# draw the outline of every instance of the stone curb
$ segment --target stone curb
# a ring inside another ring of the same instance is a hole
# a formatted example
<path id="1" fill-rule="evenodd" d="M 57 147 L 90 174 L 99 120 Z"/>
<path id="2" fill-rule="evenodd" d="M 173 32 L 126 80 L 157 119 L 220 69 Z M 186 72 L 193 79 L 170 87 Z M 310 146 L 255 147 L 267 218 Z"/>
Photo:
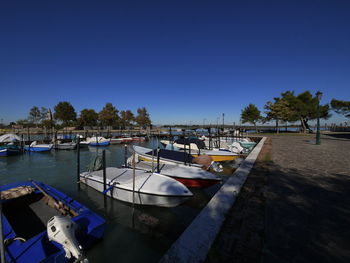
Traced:
<path id="1" fill-rule="evenodd" d="M 229 210 L 234 203 L 244 183 L 254 164 L 257 157 L 260 152 L 267 137 L 263 137 L 253 150 L 229 179 L 225 183 L 213 197 L 207 205 L 185 230 L 182 234 L 172 245 L 165 255 L 160 259 L 159 263 L 191 263 L 204 262 L 209 251 L 216 237 L 219 232 Z"/>

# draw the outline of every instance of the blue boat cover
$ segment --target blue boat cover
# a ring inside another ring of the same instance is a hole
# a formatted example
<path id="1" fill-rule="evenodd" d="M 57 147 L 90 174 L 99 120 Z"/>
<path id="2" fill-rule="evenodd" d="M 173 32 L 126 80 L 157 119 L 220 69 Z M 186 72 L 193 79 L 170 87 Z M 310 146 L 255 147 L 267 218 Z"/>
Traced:
<path id="1" fill-rule="evenodd" d="M 205 145 L 204 141 L 197 138 L 191 137 L 189 138 L 183 139 L 179 139 L 175 140 L 175 143 L 181 144 L 188 145 L 191 143 L 193 143 L 197 145 L 198 149 L 205 149 Z"/>

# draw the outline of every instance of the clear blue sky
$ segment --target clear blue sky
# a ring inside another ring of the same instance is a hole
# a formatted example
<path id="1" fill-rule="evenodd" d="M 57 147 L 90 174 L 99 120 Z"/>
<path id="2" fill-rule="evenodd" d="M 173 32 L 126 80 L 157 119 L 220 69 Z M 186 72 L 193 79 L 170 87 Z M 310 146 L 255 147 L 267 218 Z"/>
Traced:
<path id="1" fill-rule="evenodd" d="M 217 117 L 225 113 L 225 121 L 238 123 L 241 109 L 250 103 L 254 103 L 262 110 L 265 103 L 285 90 L 294 90 L 297 94 L 308 89 L 314 94 L 318 89 L 324 92 L 323 103 L 327 103 L 333 98 L 350 100 L 350 1 L 306 1 L 198 1 L 163 0 L 159 1 L 146 0 L 138 1 L 3 1 L 0 10 L 0 86 L 1 92 L 0 117 L 5 123 L 28 117 L 29 108 L 35 105 L 53 108 L 59 101 L 70 101 L 78 113 L 84 108 L 92 108 L 99 112 L 106 102 L 111 102 L 120 110 L 130 109 L 135 112 L 138 107 L 146 106 L 154 123 L 202 123 L 205 117 L 207 123 L 215 123 Z M 329 122 L 345 119 L 335 115 Z"/>

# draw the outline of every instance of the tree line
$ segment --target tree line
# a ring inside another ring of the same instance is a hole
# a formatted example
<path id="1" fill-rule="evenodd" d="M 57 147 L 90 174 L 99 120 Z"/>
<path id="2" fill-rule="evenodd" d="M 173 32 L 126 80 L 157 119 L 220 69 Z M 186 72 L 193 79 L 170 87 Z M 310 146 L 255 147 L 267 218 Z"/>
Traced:
<path id="1" fill-rule="evenodd" d="M 274 121 L 276 125 L 276 131 L 278 132 L 280 123 L 293 123 L 299 121 L 301 132 L 311 131 L 308 121 L 317 119 L 317 114 L 318 110 L 320 119 L 327 119 L 331 117 L 330 110 L 343 115 L 348 118 L 350 118 L 350 101 L 347 101 L 332 99 L 331 102 L 323 105 L 319 104 L 319 98 L 315 95 L 314 97 L 308 90 L 297 95 L 292 91 L 287 91 L 280 94 L 280 97 L 273 98 L 273 101 L 268 101 L 264 106 L 264 116 L 261 112 L 254 104 L 250 104 L 241 111 L 241 123 L 249 123 L 254 125 L 256 130 L 256 124 L 259 122 L 264 123 Z"/>
<path id="2" fill-rule="evenodd" d="M 17 121 L 16 124 L 23 125 L 41 126 L 49 128 L 54 127 L 60 127 L 75 126 L 81 128 L 86 126 L 91 127 L 117 127 L 122 129 L 136 125 L 144 128 L 151 125 L 151 120 L 148 111 L 145 107 L 138 108 L 136 116 L 134 114 L 131 110 L 124 110 L 120 111 L 111 103 L 106 103 L 101 111 L 97 112 L 93 109 L 86 108 L 80 111 L 79 117 L 77 114 L 73 106 L 66 100 L 55 105 L 53 114 L 51 116 L 51 112 L 48 108 L 34 106 L 30 109 L 29 114 L 27 119 Z"/>

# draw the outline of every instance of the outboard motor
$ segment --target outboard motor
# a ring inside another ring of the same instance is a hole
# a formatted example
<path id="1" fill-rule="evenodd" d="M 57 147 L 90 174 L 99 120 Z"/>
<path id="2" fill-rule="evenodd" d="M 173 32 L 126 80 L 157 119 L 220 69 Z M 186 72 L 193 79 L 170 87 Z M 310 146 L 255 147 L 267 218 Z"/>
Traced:
<path id="1" fill-rule="evenodd" d="M 74 262 L 89 262 L 86 258 L 84 260 L 82 248 L 78 243 L 75 236 L 75 232 L 78 227 L 76 223 L 66 217 L 60 216 L 54 216 L 48 221 L 47 228 L 48 237 L 50 241 L 54 241 L 62 245 L 66 253 L 66 257 L 70 259 L 73 257 L 77 260 Z"/>

